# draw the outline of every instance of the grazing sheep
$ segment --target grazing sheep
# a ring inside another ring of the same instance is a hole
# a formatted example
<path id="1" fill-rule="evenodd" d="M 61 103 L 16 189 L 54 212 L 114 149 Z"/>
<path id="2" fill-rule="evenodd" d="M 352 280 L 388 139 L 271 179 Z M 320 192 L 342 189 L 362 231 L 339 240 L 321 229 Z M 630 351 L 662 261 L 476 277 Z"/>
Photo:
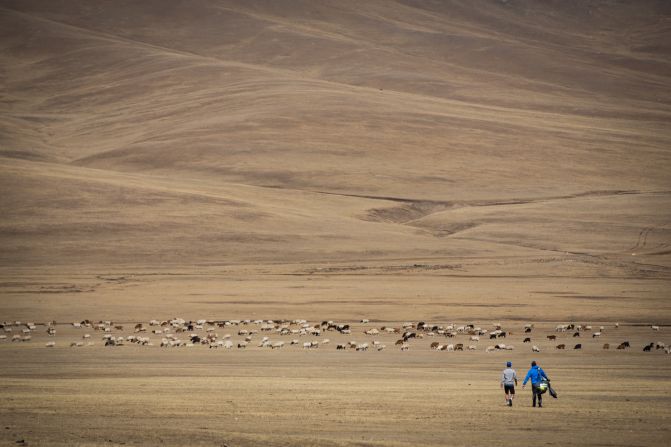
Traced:
<path id="1" fill-rule="evenodd" d="M 619 329 L 619 323 L 615 323 L 614 327 L 617 329 L 618 327 Z"/>
<path id="2" fill-rule="evenodd" d="M 343 344 L 337 344 L 336 346 L 336 350 L 346 350 L 347 346 Z"/>
<path id="3" fill-rule="evenodd" d="M 575 332 L 573 335 L 574 339 L 576 337 L 580 337 L 580 332 Z"/>
<path id="4" fill-rule="evenodd" d="M 496 347 L 494 346 L 488 346 L 485 351 L 488 352 L 486 353 L 492 352 L 496 350 Z"/>
<path id="5" fill-rule="evenodd" d="M 506 345 L 504 349 L 507 350 L 514 350 L 514 346 L 512 345 Z"/>
<path id="6" fill-rule="evenodd" d="M 8 337 L 6 335 L 0 335 L 0 340 L 4 340 Z"/>
<path id="7" fill-rule="evenodd" d="M 478 341 L 480 340 L 479 336 L 471 336 L 470 339 L 470 341 Z"/>
<path id="8" fill-rule="evenodd" d="M 365 331 L 363 332 L 367 335 L 378 335 L 380 330 L 373 328 Z"/>
<path id="9" fill-rule="evenodd" d="M 610 345 L 609 343 L 605 343 L 603 346 L 603 349 L 606 350 L 610 349 Z"/>
<path id="10" fill-rule="evenodd" d="M 21 341 L 21 336 L 18 334 L 14 334 L 16 335 L 13 335 L 11 340 L 12 342 Z"/>
<path id="11" fill-rule="evenodd" d="M 50 341 L 45 344 L 46 347 L 55 347 L 55 341 Z"/>
<path id="12" fill-rule="evenodd" d="M 400 350 L 402 351 L 406 351 L 409 350 L 409 345 L 407 343 L 403 343 L 401 346 Z"/>
<path id="13" fill-rule="evenodd" d="M 541 352 L 541 351 L 539 347 L 534 345 L 533 347 L 532 345 L 532 352 Z"/>
<path id="14" fill-rule="evenodd" d="M 551 341 L 553 340 L 556 340 L 556 335 L 549 335 L 548 334 L 547 339 Z"/>
<path id="15" fill-rule="evenodd" d="M 468 348 L 469 351 L 473 351 L 477 350 L 477 346 L 475 345 L 469 345 Z"/>
<path id="16" fill-rule="evenodd" d="M 615 349 L 622 350 L 630 347 L 630 343 L 627 341 L 623 342 Z"/>
<path id="17" fill-rule="evenodd" d="M 242 341 L 238 343 L 237 346 L 238 349 L 245 349 L 248 345 L 248 343 L 243 341 Z"/>
<path id="18" fill-rule="evenodd" d="M 601 336 L 601 332 L 594 332 L 592 335 L 593 338 L 599 337 Z"/>
<path id="19" fill-rule="evenodd" d="M 383 344 L 377 346 L 377 350 L 380 351 L 384 350 L 386 347 L 386 345 L 381 345 Z"/>
<path id="20" fill-rule="evenodd" d="M 464 349 L 464 347 L 463 343 L 459 343 L 455 345 L 454 350 L 457 351 L 463 351 Z"/>
<path id="21" fill-rule="evenodd" d="M 368 347 L 369 347 L 368 343 L 364 343 L 356 346 L 356 351 L 367 351 Z"/>
<path id="22" fill-rule="evenodd" d="M 654 343 L 651 342 L 650 344 L 646 345 L 643 349 L 644 352 L 651 352 L 652 347 L 654 346 Z"/>
<path id="23" fill-rule="evenodd" d="M 455 346 L 452 344 L 448 344 L 445 348 L 444 350 L 449 351 L 455 351 Z"/>
<path id="24" fill-rule="evenodd" d="M 660 329 L 660 327 L 655 325 L 654 325 L 650 327 L 652 328 L 651 329 L 654 331 L 659 331 Z"/>
<path id="25" fill-rule="evenodd" d="M 561 350 L 565 349 L 565 344 L 560 344 L 556 346 L 556 349 Z"/>
<path id="26" fill-rule="evenodd" d="M 439 348 L 440 344 L 437 342 L 433 342 L 432 344 L 431 342 L 430 348 L 435 350 Z"/>
<path id="27" fill-rule="evenodd" d="M 524 337 L 523 343 L 529 343 L 531 342 L 531 338 L 530 337 L 526 337 L 525 339 Z"/>
<path id="28" fill-rule="evenodd" d="M 658 341 L 655 346 L 656 350 L 663 349 L 667 348 L 666 347 L 666 345 L 662 342 Z"/>
<path id="29" fill-rule="evenodd" d="M 582 346 L 581 344 L 577 344 L 574 346 L 574 350 L 579 350 L 583 347 Z"/>
<path id="30" fill-rule="evenodd" d="M 283 341 L 280 341 L 273 343 L 271 346 L 272 349 L 276 349 L 281 348 L 284 346 L 284 342 Z"/>

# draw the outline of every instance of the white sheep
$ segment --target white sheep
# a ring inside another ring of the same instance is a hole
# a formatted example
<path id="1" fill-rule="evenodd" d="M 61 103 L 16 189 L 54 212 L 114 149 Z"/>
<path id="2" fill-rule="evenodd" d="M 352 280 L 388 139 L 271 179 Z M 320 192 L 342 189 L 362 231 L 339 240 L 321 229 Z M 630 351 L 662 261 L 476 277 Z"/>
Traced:
<path id="1" fill-rule="evenodd" d="M 470 339 L 470 341 L 478 341 L 480 340 L 479 336 L 471 336 Z"/>
<path id="2" fill-rule="evenodd" d="M 473 345 L 469 345 L 468 348 L 468 350 L 473 351 L 477 350 L 477 346 Z"/>
<path id="3" fill-rule="evenodd" d="M 660 329 L 660 327 L 656 325 L 653 325 L 652 327 L 651 325 L 651 329 L 654 331 L 659 331 Z"/>
<path id="4" fill-rule="evenodd" d="M 538 346 L 534 345 L 533 347 L 532 345 L 532 352 L 541 352 L 540 348 Z"/>
<path id="5" fill-rule="evenodd" d="M 45 344 L 46 347 L 55 347 L 55 341 L 50 341 Z"/>

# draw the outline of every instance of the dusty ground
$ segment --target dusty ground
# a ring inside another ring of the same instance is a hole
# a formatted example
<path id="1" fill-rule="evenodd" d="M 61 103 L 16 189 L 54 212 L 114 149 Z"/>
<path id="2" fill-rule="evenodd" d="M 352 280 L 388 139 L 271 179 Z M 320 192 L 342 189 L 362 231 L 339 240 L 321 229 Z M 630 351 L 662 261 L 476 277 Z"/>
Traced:
<path id="1" fill-rule="evenodd" d="M 648 326 L 607 326 L 601 338 L 593 339 L 588 332 L 576 339 L 569 333 L 559 334 L 555 343 L 544 338 L 553 332 L 554 325 L 538 325 L 530 335 L 543 352 L 532 354 L 521 332 L 496 341 L 517 345 L 514 351 L 487 353 L 482 351 L 491 341 L 482 339 L 476 352 L 437 352 L 428 348 L 434 337 L 410 341 L 411 350 L 404 352 L 392 346 L 398 335 L 365 336 L 360 330 L 380 324 L 357 325 L 350 337 L 330 332 L 319 339 L 329 338 L 330 342 L 314 351 L 288 345 L 277 351 L 253 346 L 244 351 L 204 348 L 170 348 L 129 346 L 104 348 L 99 340 L 101 333 L 59 325 L 53 339 L 37 331 L 32 342 L 0 344 L 0 351 L 7 364 L 3 372 L 1 414 L 4 427 L 0 439 L 8 446 L 23 438 L 31 445 L 344 445 L 490 445 L 497 442 L 554 445 L 663 445 L 669 438 L 671 388 L 669 355 L 658 351 L 643 353 L 640 348 L 651 340 L 670 340 L 667 333 L 653 333 Z M 497 376 L 507 359 L 512 361 L 522 376 L 534 357 L 547 371 L 560 395 L 558 400 L 546 396 L 544 409 L 530 408 L 530 392 L 519 389 L 513 409 L 504 406 Z M 389 346 L 383 352 L 336 351 L 335 345 L 351 340 L 366 341 L 378 340 Z M 92 332 L 96 346 L 76 348 L 67 347 L 87 332 Z M 618 344 L 626 339 L 633 343 L 630 351 L 601 350 L 603 342 Z M 233 341 L 241 340 L 233 327 L 216 331 L 233 334 Z M 568 352 L 552 349 L 556 343 L 568 343 Z M 522 329 L 520 322 L 503 322 L 505 327 Z M 47 339 L 57 341 L 55 349 L 42 347 Z M 458 336 L 448 341 L 469 343 L 467 336 Z M 575 342 L 583 343 L 583 351 L 570 350 Z M 292 339 L 270 334 L 271 340 Z M 161 335 L 148 335 L 158 343 Z M 133 334 L 127 329 L 116 334 Z"/>
<path id="2" fill-rule="evenodd" d="M 43 326 L 29 343 L 0 342 L 0 443 L 39 445 L 441 445 L 668 445 L 671 356 L 640 351 L 646 342 L 669 342 L 671 275 L 671 8 L 666 1 L 349 1 L 88 1 L 0 0 L 0 321 L 60 322 L 56 348 L 47 348 Z M 502 323 L 515 332 L 530 321 L 546 334 L 559 321 L 607 326 L 603 340 L 585 339 L 583 352 L 558 352 L 547 342 L 538 356 L 562 395 L 541 411 L 529 409 L 526 391 L 512 410 L 503 406 L 496 378 L 507 358 L 523 371 L 533 354 L 515 334 L 513 353 L 472 352 L 439 353 L 428 350 L 429 340 L 414 343 L 407 353 L 391 348 L 381 352 L 336 352 L 334 346 L 309 353 L 298 349 L 233 351 L 99 346 L 77 349 L 67 346 L 80 336 L 64 324 L 83 319 L 135 322 L 178 316 L 190 319 L 273 318 L 354 321 L 369 317 L 374 326 L 408 321 Z M 601 351 L 601 343 L 631 340 L 631 351 Z"/>

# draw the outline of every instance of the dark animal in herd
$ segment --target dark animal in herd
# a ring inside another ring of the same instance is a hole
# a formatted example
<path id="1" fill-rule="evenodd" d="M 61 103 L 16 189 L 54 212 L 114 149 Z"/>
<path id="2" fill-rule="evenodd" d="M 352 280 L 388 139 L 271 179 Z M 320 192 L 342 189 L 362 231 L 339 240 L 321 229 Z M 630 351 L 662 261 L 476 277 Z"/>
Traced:
<path id="1" fill-rule="evenodd" d="M 556 346 L 556 349 L 562 350 L 565 349 L 565 344 L 560 344 Z"/>
<path id="2" fill-rule="evenodd" d="M 556 340 L 556 335 L 548 335 L 547 338 L 549 340 Z"/>
<path id="3" fill-rule="evenodd" d="M 577 344 L 574 346 L 574 350 L 579 350 L 583 347 L 582 346 L 581 344 Z"/>
<path id="4" fill-rule="evenodd" d="M 526 337 L 523 342 L 524 343 L 529 343 L 531 342 L 531 338 L 530 337 Z"/>

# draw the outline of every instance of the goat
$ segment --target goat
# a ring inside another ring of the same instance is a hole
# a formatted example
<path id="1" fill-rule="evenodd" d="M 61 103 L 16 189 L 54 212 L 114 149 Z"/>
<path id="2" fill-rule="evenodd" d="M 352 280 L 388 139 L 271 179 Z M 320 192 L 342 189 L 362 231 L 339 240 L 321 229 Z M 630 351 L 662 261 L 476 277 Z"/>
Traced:
<path id="1" fill-rule="evenodd" d="M 530 337 L 526 337 L 525 339 L 524 337 L 523 343 L 529 343 L 531 342 L 531 338 Z"/>
<path id="2" fill-rule="evenodd" d="M 556 346 L 556 349 L 561 350 L 565 349 L 565 344 L 560 344 Z"/>
<path id="3" fill-rule="evenodd" d="M 581 344 L 577 344 L 574 346 L 574 350 L 579 350 L 583 347 L 582 346 Z"/>
<path id="4" fill-rule="evenodd" d="M 549 335 L 548 334 L 547 339 L 553 341 L 551 340 L 556 340 L 556 335 Z"/>

